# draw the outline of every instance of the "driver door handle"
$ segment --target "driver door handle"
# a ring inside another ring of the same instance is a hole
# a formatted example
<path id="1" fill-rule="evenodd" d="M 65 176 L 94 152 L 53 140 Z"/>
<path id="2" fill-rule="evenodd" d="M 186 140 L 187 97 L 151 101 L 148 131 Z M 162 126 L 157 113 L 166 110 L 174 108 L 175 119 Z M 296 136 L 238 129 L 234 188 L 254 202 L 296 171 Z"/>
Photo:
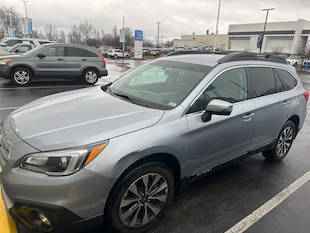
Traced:
<path id="1" fill-rule="evenodd" d="M 59 58 L 56 60 L 60 61 L 64 61 L 64 59 L 63 58 Z"/>
<path id="2" fill-rule="evenodd" d="M 252 119 L 253 116 L 254 118 L 255 114 L 256 113 L 247 113 L 243 116 L 243 120 L 246 121 L 251 121 Z"/>

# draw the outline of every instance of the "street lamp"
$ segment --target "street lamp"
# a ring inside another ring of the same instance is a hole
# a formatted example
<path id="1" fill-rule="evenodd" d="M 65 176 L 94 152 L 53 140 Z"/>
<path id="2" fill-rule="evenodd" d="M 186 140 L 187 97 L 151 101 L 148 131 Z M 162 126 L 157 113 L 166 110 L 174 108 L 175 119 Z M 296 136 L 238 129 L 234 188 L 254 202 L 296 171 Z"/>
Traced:
<path id="1" fill-rule="evenodd" d="M 216 33 L 214 41 L 213 52 L 217 51 L 216 50 L 216 47 L 218 34 L 219 18 L 220 18 L 221 2 L 221 0 L 219 0 L 218 9 L 217 15 L 216 28 Z"/>
<path id="2" fill-rule="evenodd" d="M 160 28 L 160 24 L 164 22 L 156 22 L 158 26 L 157 29 L 157 48 L 159 48 L 159 36 Z"/>
<path id="3" fill-rule="evenodd" d="M 263 32 L 261 36 L 260 49 L 260 54 L 262 50 L 262 46 L 263 42 L 266 29 L 267 22 L 269 13 L 269 11 L 275 10 L 275 8 L 265 8 L 263 9 L 262 10 L 262 11 L 266 11 L 266 17 L 265 21 L 264 28 Z"/>

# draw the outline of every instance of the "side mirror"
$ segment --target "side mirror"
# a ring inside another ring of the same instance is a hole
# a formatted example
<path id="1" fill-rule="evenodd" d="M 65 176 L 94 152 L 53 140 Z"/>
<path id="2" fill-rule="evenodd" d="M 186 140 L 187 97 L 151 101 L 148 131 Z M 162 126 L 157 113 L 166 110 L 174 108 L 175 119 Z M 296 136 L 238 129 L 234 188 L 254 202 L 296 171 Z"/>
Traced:
<path id="1" fill-rule="evenodd" d="M 210 121 L 213 114 L 216 115 L 225 115 L 227 116 L 231 114 L 233 108 L 233 104 L 229 102 L 222 100 L 218 99 L 214 99 L 210 101 L 206 108 L 206 110 L 202 116 L 201 117 L 202 121 L 205 122 Z"/>
<path id="2" fill-rule="evenodd" d="M 41 59 L 42 59 L 46 56 L 43 54 L 38 54 L 37 57 Z"/>
<path id="3" fill-rule="evenodd" d="M 17 49 L 16 48 L 15 53 L 19 53 L 21 52 Z"/>

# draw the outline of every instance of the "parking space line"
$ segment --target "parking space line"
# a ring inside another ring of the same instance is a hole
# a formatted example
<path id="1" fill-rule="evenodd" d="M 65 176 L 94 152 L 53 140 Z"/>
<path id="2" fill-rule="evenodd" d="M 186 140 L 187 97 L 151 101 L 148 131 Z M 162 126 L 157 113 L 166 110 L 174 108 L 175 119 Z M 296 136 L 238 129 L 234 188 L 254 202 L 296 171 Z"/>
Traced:
<path id="1" fill-rule="evenodd" d="M 51 89 L 60 88 L 64 88 L 81 87 L 88 87 L 85 85 L 71 85 L 69 86 L 46 86 L 30 87 L 1 87 L 0 90 L 16 90 L 33 89 L 49 89 L 53 88 Z"/>
<path id="2" fill-rule="evenodd" d="M 310 171 L 305 174 L 299 178 L 297 180 L 271 199 L 267 202 L 258 208 L 249 215 L 236 224 L 231 228 L 224 233 L 241 233 L 245 231 L 249 228 L 255 223 L 267 214 L 285 200 L 297 190 L 310 180 Z"/>
<path id="3" fill-rule="evenodd" d="M 20 108 L 18 107 L 0 107 L 0 111 L 3 110 L 14 110 Z"/>

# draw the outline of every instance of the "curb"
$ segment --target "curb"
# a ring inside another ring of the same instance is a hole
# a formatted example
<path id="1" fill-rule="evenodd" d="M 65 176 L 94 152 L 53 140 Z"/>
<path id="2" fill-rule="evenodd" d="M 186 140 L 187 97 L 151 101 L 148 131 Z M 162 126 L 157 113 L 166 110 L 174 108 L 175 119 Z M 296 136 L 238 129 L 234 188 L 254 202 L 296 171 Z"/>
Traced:
<path id="1" fill-rule="evenodd" d="M 1 188 L 0 191 L 0 197 L 1 195 L 0 202 L 0 232 L 3 233 L 17 233 L 17 229 L 15 223 L 7 212 L 6 209 L 4 202 L 2 198 Z"/>

